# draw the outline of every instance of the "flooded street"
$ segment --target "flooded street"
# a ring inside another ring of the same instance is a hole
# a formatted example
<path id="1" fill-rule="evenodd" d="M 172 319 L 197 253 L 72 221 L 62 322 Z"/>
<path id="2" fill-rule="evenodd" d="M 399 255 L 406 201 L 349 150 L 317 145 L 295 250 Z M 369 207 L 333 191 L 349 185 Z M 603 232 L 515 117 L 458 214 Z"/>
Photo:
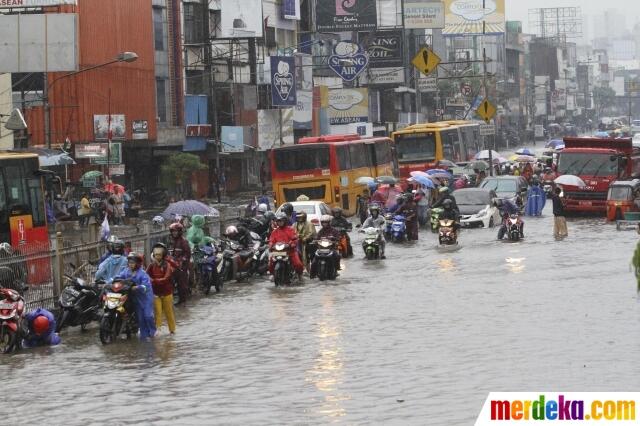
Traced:
<path id="1" fill-rule="evenodd" d="M 497 229 L 462 231 L 460 251 L 444 253 L 435 250 L 437 236 L 422 230 L 418 245 L 388 245 L 386 261 L 369 263 L 361 259 L 360 236 L 354 236 L 355 258 L 346 261 L 338 281 L 329 284 L 307 279 L 305 286 L 276 290 L 268 280 L 229 285 L 222 294 L 200 299 L 178 310 L 178 329 L 175 338 L 164 333 L 152 343 L 122 342 L 106 347 L 100 344 L 95 324 L 84 334 L 78 328 L 64 330 L 60 347 L 24 350 L 14 356 L 3 356 L 0 371 L 4 380 L 4 422 L 29 424 L 44 420 L 61 424 L 213 424 L 264 424 L 389 423 L 449 425 L 472 425 L 489 391 L 632 391 L 640 387 L 640 368 L 636 355 L 640 348 L 640 315 L 635 280 L 629 265 L 639 235 L 634 231 L 616 231 L 615 226 L 595 218 L 569 219 L 569 239 L 553 241 L 551 206 L 547 204 L 544 218 L 525 218 L 526 241 L 513 243 L 495 241 Z"/>

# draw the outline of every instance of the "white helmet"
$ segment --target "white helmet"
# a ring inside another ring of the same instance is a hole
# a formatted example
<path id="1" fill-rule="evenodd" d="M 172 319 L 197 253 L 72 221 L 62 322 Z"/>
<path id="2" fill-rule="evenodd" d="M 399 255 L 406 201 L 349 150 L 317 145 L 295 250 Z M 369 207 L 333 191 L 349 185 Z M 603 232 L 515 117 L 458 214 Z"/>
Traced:
<path id="1" fill-rule="evenodd" d="M 234 236 L 238 233 L 238 230 L 236 226 L 230 225 L 232 226 L 228 226 L 225 231 L 225 234 L 227 237 Z"/>
<path id="2" fill-rule="evenodd" d="M 268 207 L 266 204 L 262 203 L 257 206 L 257 212 L 263 215 L 268 211 Z"/>
<path id="3" fill-rule="evenodd" d="M 333 216 L 324 214 L 326 215 L 324 215 L 321 216 L 320 221 L 321 223 L 328 222 L 330 223 L 333 219 Z"/>
<path id="4" fill-rule="evenodd" d="M 157 226 L 160 226 L 164 224 L 164 219 L 163 217 L 158 215 L 159 216 L 154 216 L 152 220 L 152 223 Z"/>

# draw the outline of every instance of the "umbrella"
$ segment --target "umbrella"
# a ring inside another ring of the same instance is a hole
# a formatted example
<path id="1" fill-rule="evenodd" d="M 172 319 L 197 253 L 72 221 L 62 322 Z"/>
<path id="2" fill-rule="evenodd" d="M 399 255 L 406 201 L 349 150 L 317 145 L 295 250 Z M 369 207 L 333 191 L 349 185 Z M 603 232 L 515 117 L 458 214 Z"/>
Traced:
<path id="1" fill-rule="evenodd" d="M 115 184 L 111 182 L 110 182 L 104 185 L 104 191 L 114 193 L 117 191 L 121 193 L 125 193 L 125 187 L 119 184 Z"/>
<path id="2" fill-rule="evenodd" d="M 375 178 L 375 182 L 381 184 L 386 184 L 393 185 L 397 183 L 398 181 L 399 180 L 392 176 L 380 176 Z"/>
<path id="3" fill-rule="evenodd" d="M 417 175 L 412 177 L 413 180 L 418 183 L 426 187 L 427 188 L 431 189 L 435 188 L 435 184 L 434 183 L 431 179 L 426 176 L 421 175 Z"/>
<path id="4" fill-rule="evenodd" d="M 509 162 L 506 158 L 502 157 L 496 157 L 498 158 L 494 158 L 493 161 L 494 164 L 503 164 Z"/>
<path id="5" fill-rule="evenodd" d="M 432 178 L 434 177 L 440 179 L 453 179 L 453 175 L 449 172 L 445 170 L 441 169 L 431 169 L 426 172 L 429 177 Z"/>
<path id="6" fill-rule="evenodd" d="M 39 160 L 40 166 L 45 167 L 67 165 L 75 165 L 76 163 L 73 158 L 72 158 L 66 153 L 59 153 L 54 155 L 39 155 Z"/>
<path id="7" fill-rule="evenodd" d="M 561 145 L 564 147 L 564 141 L 561 139 L 552 139 L 545 144 L 545 148 L 548 148 L 557 149 L 557 147 Z"/>
<path id="8" fill-rule="evenodd" d="M 419 171 L 414 171 L 410 172 L 410 174 L 412 177 L 421 176 L 425 177 L 430 178 L 429 174 L 425 172 Z"/>
<path id="9" fill-rule="evenodd" d="M 457 166 L 457 164 L 449 160 L 443 159 L 444 160 L 439 160 L 436 164 L 437 167 L 443 167 L 452 168 Z"/>
<path id="10" fill-rule="evenodd" d="M 475 155 L 475 159 L 489 159 L 489 150 L 482 150 Z M 495 150 L 491 150 L 491 157 L 495 159 L 496 158 L 501 157 L 499 153 Z"/>
<path id="11" fill-rule="evenodd" d="M 610 138 L 610 134 L 608 132 L 602 131 L 599 131 L 595 132 L 594 136 L 600 138 Z"/>
<path id="12" fill-rule="evenodd" d="M 374 178 L 366 176 L 364 176 L 356 178 L 354 182 L 357 184 L 368 185 L 371 183 L 374 183 Z"/>
<path id="13" fill-rule="evenodd" d="M 196 200 L 186 200 L 172 203 L 168 206 L 161 215 L 166 219 L 171 219 L 177 215 L 182 216 L 191 216 L 199 214 L 199 215 L 219 217 L 219 213 L 216 209 Z"/>
<path id="14" fill-rule="evenodd" d="M 80 179 L 81 180 L 94 179 L 102 176 L 103 175 L 102 172 L 94 170 L 92 171 L 86 172 L 85 175 L 84 173 Z"/>
<path id="15" fill-rule="evenodd" d="M 486 162 L 481 160 L 477 160 L 472 162 L 471 162 L 465 166 L 465 169 L 474 170 L 478 170 L 483 171 L 481 170 L 486 170 L 489 168 L 489 164 Z"/>
<path id="16" fill-rule="evenodd" d="M 521 155 L 515 154 L 509 158 L 510 161 L 523 163 L 524 162 L 534 162 L 536 161 L 535 157 L 528 155 Z"/>
<path id="17" fill-rule="evenodd" d="M 527 148 L 522 148 L 516 151 L 515 150 L 515 154 L 523 155 L 534 156 L 534 152 L 531 149 Z"/>
<path id="18" fill-rule="evenodd" d="M 580 178 L 578 176 L 572 175 L 562 175 L 555 179 L 554 181 L 556 184 L 580 187 L 586 187 L 586 183 Z"/>

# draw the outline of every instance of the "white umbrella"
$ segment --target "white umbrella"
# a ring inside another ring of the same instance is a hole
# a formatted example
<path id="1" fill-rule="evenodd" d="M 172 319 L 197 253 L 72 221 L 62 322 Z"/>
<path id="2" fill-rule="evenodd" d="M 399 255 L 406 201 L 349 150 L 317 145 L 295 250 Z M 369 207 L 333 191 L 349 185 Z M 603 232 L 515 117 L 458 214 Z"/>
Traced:
<path id="1" fill-rule="evenodd" d="M 482 150 L 476 154 L 475 159 L 481 160 L 482 159 L 489 159 L 489 150 Z M 491 157 L 493 158 L 497 158 L 502 156 L 496 151 L 494 150 L 491 150 Z"/>
<path id="2" fill-rule="evenodd" d="M 355 181 L 356 184 L 360 184 L 367 185 L 374 182 L 374 178 L 373 177 L 361 176 L 363 177 L 358 177 Z"/>
<path id="3" fill-rule="evenodd" d="M 557 184 L 562 185 L 581 187 L 585 187 L 587 186 L 585 182 L 579 177 L 574 175 L 562 175 L 557 178 L 553 181 Z"/>

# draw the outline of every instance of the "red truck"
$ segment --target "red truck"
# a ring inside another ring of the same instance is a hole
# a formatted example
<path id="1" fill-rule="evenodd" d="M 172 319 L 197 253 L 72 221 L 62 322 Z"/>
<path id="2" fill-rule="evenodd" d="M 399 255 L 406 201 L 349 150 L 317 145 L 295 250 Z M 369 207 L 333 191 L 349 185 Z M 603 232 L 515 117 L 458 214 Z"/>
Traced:
<path id="1" fill-rule="evenodd" d="M 574 138 L 564 138 L 565 148 L 559 153 L 557 163 L 557 171 L 559 175 L 568 174 L 579 176 L 587 185 L 583 188 L 568 186 L 563 187 L 564 196 L 566 200 L 565 208 L 567 212 L 584 213 L 606 214 L 606 203 L 608 189 L 611 183 L 617 180 L 631 179 L 640 176 L 640 150 L 633 147 L 632 139 Z"/>

